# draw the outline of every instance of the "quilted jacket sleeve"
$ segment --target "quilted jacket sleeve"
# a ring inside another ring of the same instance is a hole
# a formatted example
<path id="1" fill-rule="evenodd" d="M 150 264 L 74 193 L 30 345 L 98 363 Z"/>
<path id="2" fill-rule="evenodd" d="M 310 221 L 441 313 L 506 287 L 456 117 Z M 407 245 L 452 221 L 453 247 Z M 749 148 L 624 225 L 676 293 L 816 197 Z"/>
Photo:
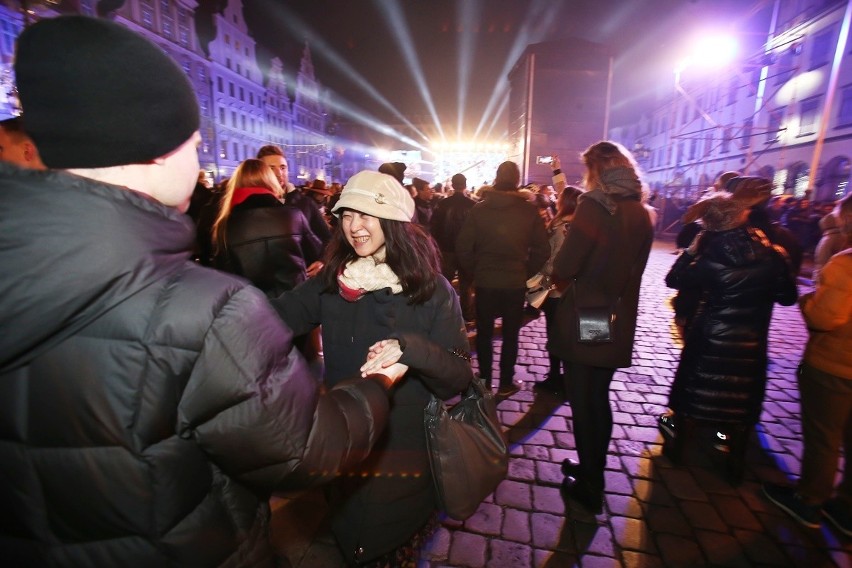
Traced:
<path id="1" fill-rule="evenodd" d="M 278 488 L 304 485 L 348 468 L 366 456 L 384 426 L 388 410 L 388 397 L 378 383 L 366 380 L 343 384 L 322 396 L 304 361 L 292 345 L 292 333 L 280 320 L 259 291 L 246 286 L 232 294 L 218 312 L 207 334 L 200 354 L 184 391 L 178 410 L 179 432 L 184 438 L 193 438 L 218 466 L 231 476 L 258 490 L 270 491 Z"/>
<path id="2" fill-rule="evenodd" d="M 446 280 L 441 276 L 433 300 L 434 317 L 428 334 L 405 332 L 397 333 L 394 337 L 400 341 L 403 351 L 400 361 L 416 371 L 425 384 L 440 398 L 447 399 L 466 389 L 473 377 L 473 372 L 468 358 L 463 357 L 458 354 L 467 354 L 468 343 L 458 298 Z"/>

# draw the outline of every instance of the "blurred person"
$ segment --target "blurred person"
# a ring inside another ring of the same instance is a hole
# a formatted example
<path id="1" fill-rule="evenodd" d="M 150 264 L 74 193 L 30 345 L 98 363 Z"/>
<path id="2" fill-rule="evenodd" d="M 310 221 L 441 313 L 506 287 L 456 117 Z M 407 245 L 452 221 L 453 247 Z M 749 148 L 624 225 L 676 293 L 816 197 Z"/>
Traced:
<path id="1" fill-rule="evenodd" d="M 284 203 L 298 208 L 308 220 L 311 229 L 320 240 L 324 246 L 328 243 L 330 236 L 330 229 L 319 208 L 313 200 L 298 190 L 288 180 L 289 171 L 288 162 L 280 147 L 273 145 L 265 145 L 258 150 L 257 158 L 267 164 L 276 176 L 280 185 L 284 191 Z M 316 261 L 307 266 L 307 275 L 311 277 L 318 273 L 322 266 L 322 261 Z"/>
<path id="2" fill-rule="evenodd" d="M 267 165 L 256 159 L 247 159 L 239 165 L 230 180 L 221 201 L 218 215 L 212 227 L 212 240 L 214 248 L 213 266 L 219 269 L 245 277 L 269 297 L 276 297 L 307 279 L 306 267 L 320 259 L 322 244 L 310 228 L 307 220 L 300 210 L 282 202 L 283 191 L 276 177 Z"/>
<path id="3" fill-rule="evenodd" d="M 822 218 L 819 224 L 822 232 L 822 236 L 815 249 L 812 273 L 812 280 L 817 283 L 819 276 L 819 272 L 832 256 L 843 250 L 848 246 L 846 237 L 852 230 L 852 193 L 838 201 L 833 211 Z"/>
<path id="4" fill-rule="evenodd" d="M 805 527 L 818 528 L 823 516 L 847 537 L 852 536 L 852 422 L 852 309 L 852 226 L 846 223 L 843 227 L 846 249 L 830 258 L 820 271 L 816 291 L 803 295 L 799 303 L 810 336 L 797 374 L 800 397 L 803 449 L 801 459 L 801 474 L 795 487 L 764 484 L 763 491 L 768 498 Z M 835 489 L 834 482 L 842 447 L 845 458 L 842 479 Z"/>
<path id="5" fill-rule="evenodd" d="M 572 186 L 567 186 L 559 194 L 556 204 L 556 214 L 546 227 L 549 239 L 551 252 L 550 256 L 540 272 L 543 277 L 541 286 L 550 290 L 542 306 L 545 317 L 547 334 L 548 338 L 553 335 L 556 323 L 556 311 L 563 292 L 556 287 L 552 279 L 553 263 L 557 254 L 561 248 L 575 214 L 578 199 L 583 193 L 579 188 Z M 548 352 L 549 360 L 549 367 L 546 379 L 533 385 L 536 391 L 547 392 L 566 399 L 565 380 L 568 364 L 552 353 Z"/>
<path id="6" fill-rule="evenodd" d="M 811 203 L 807 197 L 803 197 L 792 200 L 790 207 L 786 210 L 781 219 L 781 224 L 791 232 L 805 254 L 809 254 L 813 253 L 817 240 L 816 233 L 818 229 L 812 218 Z"/>
<path id="7" fill-rule="evenodd" d="M 467 178 L 459 172 L 452 177 L 451 184 L 453 190 L 452 194 L 438 203 L 431 218 L 431 233 L 441 253 L 441 272 L 450 283 L 458 274 L 459 294 L 464 320 L 469 324 L 473 323 L 475 316 L 473 301 L 473 284 L 469 271 L 462 270 L 456 252 L 456 240 L 468 214 L 475 204 L 473 200 L 467 196 Z"/>
<path id="8" fill-rule="evenodd" d="M 594 514 L 602 510 L 605 462 L 612 431 L 612 412 L 609 401 L 609 387 L 616 369 L 630 366 L 637 318 L 640 284 L 653 240 L 653 230 L 642 202 L 642 186 L 635 161 L 628 151 L 615 142 L 601 141 L 589 147 L 582 155 L 586 170 L 584 178 L 585 193 L 579 197 L 574 216 L 564 241 L 553 263 L 553 277 L 567 287 L 556 309 L 556 324 L 548 338 L 548 351 L 567 363 L 565 386 L 571 404 L 573 429 L 579 462 L 563 461 L 563 492 Z M 577 307 L 611 306 L 615 318 L 614 335 L 610 343 L 588 343 L 579 341 Z"/>
<path id="9" fill-rule="evenodd" d="M 791 306 L 797 298 L 796 281 L 785 250 L 771 243 L 764 232 L 747 224 L 751 203 L 765 200 L 764 185 L 751 185 L 750 196 L 740 189 L 735 195 L 719 194 L 699 202 L 690 208 L 687 217 L 702 218 L 702 231 L 676 261 L 666 277 L 666 286 L 677 289 L 697 289 L 700 293 L 699 307 L 684 340 L 684 345 L 669 397 L 670 413 L 662 415 L 659 420 L 660 429 L 669 439 L 674 461 L 679 459 L 681 450 L 699 421 L 717 424 L 727 443 L 729 475 L 734 482 L 741 480 L 746 441 L 750 431 L 759 419 L 766 388 L 768 333 L 774 303 Z"/>
<path id="10" fill-rule="evenodd" d="M 432 394 L 446 400 L 467 388 L 473 376 L 467 352 L 468 344 L 457 296 L 445 278 L 440 275 L 438 253 L 428 235 L 412 221 L 414 202 L 393 176 L 365 170 L 348 179 L 333 212 L 341 220 L 328 247 L 326 265 L 319 275 L 272 302 L 284 320 L 297 333 L 304 333 L 321 324 L 326 361 L 325 386 L 332 387 L 355 372 L 380 372 L 387 365 L 401 363 L 409 368 L 405 382 L 394 391 L 388 426 L 358 476 L 341 478 L 330 493 L 332 530 L 347 562 L 358 566 L 413 565 L 418 548 L 432 528 L 437 505 L 427 451 L 424 427 L 424 409 Z"/>
<path id="11" fill-rule="evenodd" d="M 399 162 L 387 162 L 389 163 L 384 163 L 379 166 L 378 171 L 385 174 L 390 175 L 396 179 L 401 185 L 404 185 L 405 172 L 407 168 L 406 164 Z"/>
<path id="12" fill-rule="evenodd" d="M 494 324 L 497 317 L 502 317 L 502 347 L 500 356 L 498 396 L 505 399 L 521 390 L 514 377 L 518 351 L 518 338 L 523 319 L 527 279 L 537 273 L 549 257 L 550 249 L 546 231 L 535 207 L 519 192 L 520 170 L 515 162 L 507 161 L 498 166 L 493 188 L 482 190 L 482 200 L 471 209 L 456 239 L 456 253 L 460 269 L 471 274 L 475 285 L 476 349 L 480 375 L 487 386 L 491 387 L 493 368 L 493 346 Z"/>
<path id="13" fill-rule="evenodd" d="M 0 162 L 12 163 L 24 168 L 42 170 L 46 168 L 35 145 L 24 129 L 24 120 L 19 116 L 0 121 Z"/>
<path id="14" fill-rule="evenodd" d="M 433 210 L 433 203 L 434 191 L 427 181 L 416 177 L 411 181 L 415 191 L 414 198 L 415 209 L 414 222 L 422 226 L 428 233 L 430 229 L 430 223 Z"/>
<path id="15" fill-rule="evenodd" d="M 155 44 L 110 20 L 61 15 L 29 25 L 19 36 L 15 66 L 17 85 L 30 133 L 50 171 L 35 172 L 0 163 L 0 261 L 3 267 L 0 327 L 16 332 L 0 334 L 0 398 L 3 402 L 0 532 L 4 563 L 10 566 L 272 566 L 276 561 L 269 541 L 269 493 L 333 479 L 365 456 L 383 428 L 388 410 L 388 390 L 407 368 L 389 366 L 369 380 L 356 379 L 321 395 L 302 358 L 291 347 L 292 332 L 282 324 L 263 294 L 241 279 L 201 267 L 189 259 L 194 228 L 185 214 L 198 171 L 199 112 L 193 89 L 182 69 Z"/>

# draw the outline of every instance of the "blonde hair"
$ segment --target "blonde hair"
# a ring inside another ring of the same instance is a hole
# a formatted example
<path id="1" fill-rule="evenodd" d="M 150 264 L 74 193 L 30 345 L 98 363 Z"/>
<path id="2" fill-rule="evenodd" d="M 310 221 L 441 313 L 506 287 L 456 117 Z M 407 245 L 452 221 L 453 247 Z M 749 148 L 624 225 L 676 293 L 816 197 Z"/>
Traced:
<path id="1" fill-rule="evenodd" d="M 225 249 L 225 228 L 229 217 L 232 211 L 232 205 L 234 193 L 237 188 L 259 187 L 269 189 L 278 199 L 282 199 L 285 193 L 278 180 L 268 165 L 259 159 L 247 159 L 238 166 L 233 175 L 227 182 L 225 191 L 221 199 L 219 212 L 212 228 L 212 241 L 217 252 Z"/>
<path id="2" fill-rule="evenodd" d="M 637 164 L 631 153 L 619 143 L 608 141 L 601 141 L 591 146 L 583 152 L 582 157 L 587 170 L 584 176 L 584 186 L 587 191 L 599 188 L 605 191 L 605 188 L 601 181 L 602 172 L 610 168 L 621 167 L 632 169 L 638 178 L 640 172 Z"/>

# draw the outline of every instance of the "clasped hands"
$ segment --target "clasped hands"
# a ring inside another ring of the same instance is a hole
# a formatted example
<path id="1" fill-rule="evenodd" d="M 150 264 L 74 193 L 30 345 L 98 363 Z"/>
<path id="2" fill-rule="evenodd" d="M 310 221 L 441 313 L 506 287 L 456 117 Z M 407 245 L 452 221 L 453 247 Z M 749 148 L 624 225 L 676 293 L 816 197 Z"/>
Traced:
<path id="1" fill-rule="evenodd" d="M 400 380 L 407 371 L 409 366 L 398 362 L 402 354 L 402 350 L 398 340 L 394 339 L 387 339 L 376 342 L 368 350 L 367 359 L 360 369 L 362 377 L 366 377 L 372 374 L 381 374 L 390 378 L 393 384 Z"/>

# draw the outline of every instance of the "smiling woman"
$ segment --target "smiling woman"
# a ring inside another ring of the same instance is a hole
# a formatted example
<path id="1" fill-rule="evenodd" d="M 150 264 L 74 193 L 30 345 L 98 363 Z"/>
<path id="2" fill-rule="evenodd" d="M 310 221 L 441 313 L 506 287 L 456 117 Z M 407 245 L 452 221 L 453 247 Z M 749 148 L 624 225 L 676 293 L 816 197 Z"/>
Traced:
<path id="1" fill-rule="evenodd" d="M 393 176 L 365 170 L 349 178 L 332 212 L 340 219 L 328 247 L 322 272 L 272 302 L 292 331 L 298 335 L 321 325 L 325 358 L 325 384 L 330 387 L 355 373 L 384 372 L 400 363 L 409 367 L 406 377 L 394 393 L 387 428 L 360 472 L 340 479 L 331 498 L 332 530 L 348 563 L 360 566 L 398 566 L 416 559 L 418 546 L 432 527 L 438 505 L 429 463 L 424 428 L 424 409 L 434 396 L 447 400 L 467 388 L 473 376 L 469 360 L 454 354 L 469 350 L 458 297 L 439 269 L 438 253 L 433 241 L 412 219 L 415 205 L 410 195 Z"/>

